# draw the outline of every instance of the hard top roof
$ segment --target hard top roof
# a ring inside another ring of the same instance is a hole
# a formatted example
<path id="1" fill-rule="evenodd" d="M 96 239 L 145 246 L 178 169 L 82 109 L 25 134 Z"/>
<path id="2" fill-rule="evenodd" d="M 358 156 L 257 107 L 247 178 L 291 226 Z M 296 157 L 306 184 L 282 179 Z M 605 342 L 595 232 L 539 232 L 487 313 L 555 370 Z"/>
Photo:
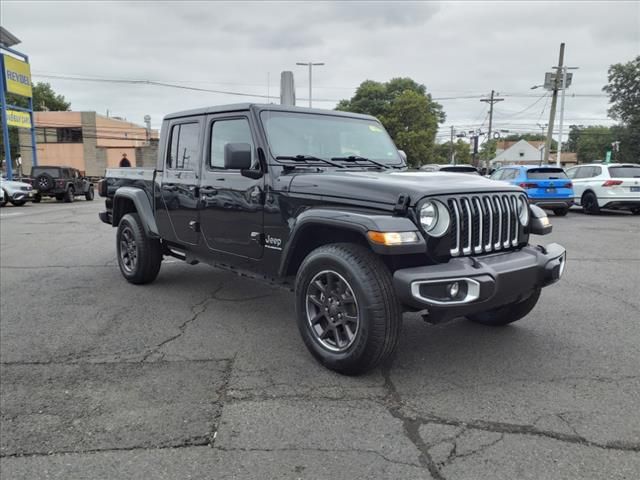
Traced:
<path id="1" fill-rule="evenodd" d="M 372 116 L 349 112 L 345 112 L 333 110 L 319 109 L 303 107 L 287 106 L 276 104 L 238 103 L 236 104 L 231 104 L 205 107 L 171 113 L 165 116 L 163 120 L 168 120 L 182 117 L 221 113 L 250 110 L 267 111 L 276 111 L 298 113 L 308 113 L 366 119 L 369 120 L 378 120 Z"/>

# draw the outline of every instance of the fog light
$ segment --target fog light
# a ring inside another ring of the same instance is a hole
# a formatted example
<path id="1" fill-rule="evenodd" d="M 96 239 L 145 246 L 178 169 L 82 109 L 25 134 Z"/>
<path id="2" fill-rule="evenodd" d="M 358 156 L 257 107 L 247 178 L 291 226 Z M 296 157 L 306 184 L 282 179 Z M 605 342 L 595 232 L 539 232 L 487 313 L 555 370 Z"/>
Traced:
<path id="1" fill-rule="evenodd" d="M 450 284 L 448 289 L 449 291 L 449 296 L 452 298 L 456 298 L 459 292 L 459 283 L 457 282 L 453 282 L 455 283 Z"/>
<path id="2" fill-rule="evenodd" d="M 560 262 L 558 275 L 558 279 L 560 279 L 562 276 L 566 267 L 566 253 L 560 258 Z"/>

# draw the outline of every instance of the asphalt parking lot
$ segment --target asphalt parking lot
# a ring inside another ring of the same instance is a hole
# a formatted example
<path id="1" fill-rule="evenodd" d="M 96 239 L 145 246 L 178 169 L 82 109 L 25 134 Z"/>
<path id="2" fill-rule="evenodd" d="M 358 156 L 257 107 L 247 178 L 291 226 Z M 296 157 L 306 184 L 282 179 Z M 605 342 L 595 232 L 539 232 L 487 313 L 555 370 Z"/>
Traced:
<path id="1" fill-rule="evenodd" d="M 343 377 L 320 367 L 306 351 L 295 326 L 292 293 L 208 267 L 166 260 L 156 283 L 138 288 L 124 281 L 115 263 L 115 231 L 97 220 L 102 201 L 67 204 L 45 203 L 0 210 L 0 362 L 0 467 L 3 479 L 146 479 L 229 478 L 566 479 L 638 479 L 640 468 L 640 218 L 625 214 L 586 216 L 578 209 L 561 218 L 551 216 L 555 233 L 535 241 L 561 243 L 567 248 L 570 262 L 562 282 L 545 290 L 538 305 L 526 319 L 499 330 L 460 320 L 437 326 L 426 325 L 417 315 L 407 315 L 397 355 L 393 363 L 360 378 Z"/>

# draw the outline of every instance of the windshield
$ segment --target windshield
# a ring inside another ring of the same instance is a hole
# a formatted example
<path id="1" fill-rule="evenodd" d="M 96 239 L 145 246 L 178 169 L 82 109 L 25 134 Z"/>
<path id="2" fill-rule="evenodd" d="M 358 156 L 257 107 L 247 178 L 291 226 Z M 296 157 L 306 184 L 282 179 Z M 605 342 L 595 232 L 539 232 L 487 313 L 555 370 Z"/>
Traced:
<path id="1" fill-rule="evenodd" d="M 538 179 L 542 180 L 547 179 L 563 179 L 568 178 L 566 174 L 563 169 L 559 168 L 545 168 L 543 169 L 529 169 L 527 172 L 527 177 L 530 179 Z"/>
<path id="2" fill-rule="evenodd" d="M 377 121 L 328 115 L 271 111 L 264 111 L 260 114 L 272 155 L 277 157 L 303 155 L 328 159 L 340 157 L 357 156 L 381 162 L 387 165 L 402 165 L 402 159 L 386 131 Z"/>
<path id="3" fill-rule="evenodd" d="M 640 177 L 640 166 L 634 166 L 628 165 L 630 166 L 623 166 L 609 167 L 609 173 L 612 178 L 634 178 Z"/>

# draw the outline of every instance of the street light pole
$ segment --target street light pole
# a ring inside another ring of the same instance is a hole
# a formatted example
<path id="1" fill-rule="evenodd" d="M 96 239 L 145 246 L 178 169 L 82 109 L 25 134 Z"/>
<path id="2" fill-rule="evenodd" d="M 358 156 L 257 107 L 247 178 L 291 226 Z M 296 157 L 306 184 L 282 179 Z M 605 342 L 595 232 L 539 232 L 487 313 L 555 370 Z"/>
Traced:
<path id="1" fill-rule="evenodd" d="M 316 63 L 309 61 L 311 62 L 297 62 L 296 65 L 303 66 L 308 66 L 309 72 L 309 106 L 311 109 L 312 105 L 312 67 L 315 66 L 319 66 L 326 65 L 322 62 L 314 62 Z"/>
<path id="2" fill-rule="evenodd" d="M 576 69 L 579 67 L 570 67 L 564 66 L 561 68 L 562 72 L 562 88 L 561 103 L 559 125 L 559 133 L 557 153 L 556 164 L 557 168 L 561 166 L 562 141 L 563 131 L 563 120 L 564 114 L 565 96 L 567 77 L 567 69 Z M 556 74 L 559 75 L 559 72 Z"/>

